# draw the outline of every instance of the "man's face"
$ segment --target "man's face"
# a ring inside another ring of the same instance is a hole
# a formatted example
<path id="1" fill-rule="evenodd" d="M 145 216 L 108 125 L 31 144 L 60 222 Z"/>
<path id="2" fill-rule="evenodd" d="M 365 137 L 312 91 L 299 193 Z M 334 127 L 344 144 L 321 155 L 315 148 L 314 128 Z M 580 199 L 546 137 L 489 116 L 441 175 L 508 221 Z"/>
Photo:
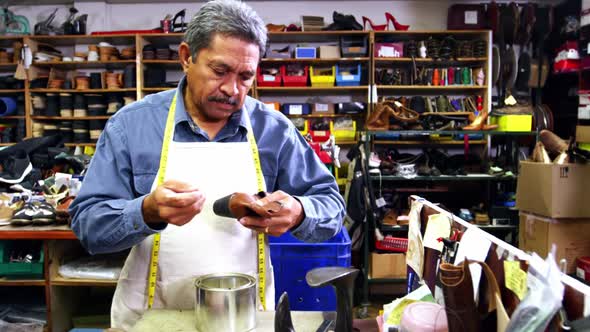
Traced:
<path id="1" fill-rule="evenodd" d="M 184 71 L 187 77 L 187 89 L 190 89 L 191 98 L 199 113 L 199 117 L 206 121 L 221 121 L 226 119 L 233 113 L 241 108 L 246 96 L 254 81 L 260 54 L 257 45 L 237 38 L 216 34 L 213 38 L 209 47 L 201 50 L 198 54 L 196 59 L 189 59 L 184 66 Z"/>

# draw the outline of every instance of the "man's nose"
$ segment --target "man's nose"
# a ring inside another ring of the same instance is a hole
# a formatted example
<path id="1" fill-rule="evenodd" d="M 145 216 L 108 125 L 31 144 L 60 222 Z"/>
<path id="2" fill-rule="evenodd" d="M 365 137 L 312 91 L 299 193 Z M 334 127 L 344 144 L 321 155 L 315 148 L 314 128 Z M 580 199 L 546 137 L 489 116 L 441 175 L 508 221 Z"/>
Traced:
<path id="1" fill-rule="evenodd" d="M 221 86 L 221 90 L 225 95 L 230 96 L 234 96 L 238 94 L 237 79 L 235 78 L 227 78 L 223 83 Z"/>

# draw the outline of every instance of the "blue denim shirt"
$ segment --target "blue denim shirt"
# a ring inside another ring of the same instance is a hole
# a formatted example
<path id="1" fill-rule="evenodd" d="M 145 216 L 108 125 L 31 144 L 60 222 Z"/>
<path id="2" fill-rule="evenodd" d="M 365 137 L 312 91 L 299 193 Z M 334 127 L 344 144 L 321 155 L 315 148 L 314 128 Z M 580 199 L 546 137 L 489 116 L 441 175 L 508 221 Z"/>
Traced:
<path id="1" fill-rule="evenodd" d="M 144 222 L 141 209 L 143 200 L 149 192 L 158 170 L 166 118 L 174 93 L 178 91 L 175 121 L 174 141 L 187 142 L 210 142 L 208 135 L 195 124 L 185 110 L 182 93 L 186 80 L 182 79 L 177 89 L 150 95 L 141 100 L 126 106 L 110 118 L 97 144 L 96 152 L 89 166 L 80 193 L 71 205 L 69 211 L 72 218 L 72 229 L 88 251 L 93 254 L 120 251 L 136 245 L 148 236 L 165 229 L 165 224 L 150 227 Z M 306 219 L 291 233 L 299 239 L 308 242 L 320 242 L 330 238 L 340 231 L 344 210 L 344 203 L 334 178 L 288 119 L 282 114 L 267 107 L 259 101 L 248 96 L 242 109 L 231 116 L 228 122 L 215 138 L 214 142 L 246 142 L 246 122 L 243 112 L 249 113 L 261 160 L 261 164 L 268 192 L 282 190 L 297 198 L 302 204 Z"/>

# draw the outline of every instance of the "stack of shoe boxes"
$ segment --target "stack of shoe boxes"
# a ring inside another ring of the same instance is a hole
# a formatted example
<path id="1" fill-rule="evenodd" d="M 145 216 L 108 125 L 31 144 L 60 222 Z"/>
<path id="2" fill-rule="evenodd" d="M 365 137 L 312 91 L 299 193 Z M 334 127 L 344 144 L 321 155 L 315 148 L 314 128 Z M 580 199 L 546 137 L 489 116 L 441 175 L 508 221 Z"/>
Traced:
<path id="1" fill-rule="evenodd" d="M 568 164 L 542 163 L 527 161 L 521 161 L 520 166 L 516 201 L 520 216 L 519 233 L 519 247 L 523 250 L 529 252 L 535 252 L 544 258 L 552 250 L 552 246 L 556 245 L 558 262 L 565 258 L 567 264 L 567 274 L 576 273 L 576 265 L 579 258 L 590 255 L 590 206 L 586 195 L 590 186 L 590 164 Z"/>

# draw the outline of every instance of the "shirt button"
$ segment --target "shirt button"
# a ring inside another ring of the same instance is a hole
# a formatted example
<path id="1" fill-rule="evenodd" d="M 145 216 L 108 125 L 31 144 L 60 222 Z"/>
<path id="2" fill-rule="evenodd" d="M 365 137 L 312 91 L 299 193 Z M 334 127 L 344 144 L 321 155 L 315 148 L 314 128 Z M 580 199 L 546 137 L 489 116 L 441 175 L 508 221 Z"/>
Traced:
<path id="1" fill-rule="evenodd" d="M 136 231 L 139 227 L 140 226 L 136 223 L 134 223 L 133 226 Z"/>

